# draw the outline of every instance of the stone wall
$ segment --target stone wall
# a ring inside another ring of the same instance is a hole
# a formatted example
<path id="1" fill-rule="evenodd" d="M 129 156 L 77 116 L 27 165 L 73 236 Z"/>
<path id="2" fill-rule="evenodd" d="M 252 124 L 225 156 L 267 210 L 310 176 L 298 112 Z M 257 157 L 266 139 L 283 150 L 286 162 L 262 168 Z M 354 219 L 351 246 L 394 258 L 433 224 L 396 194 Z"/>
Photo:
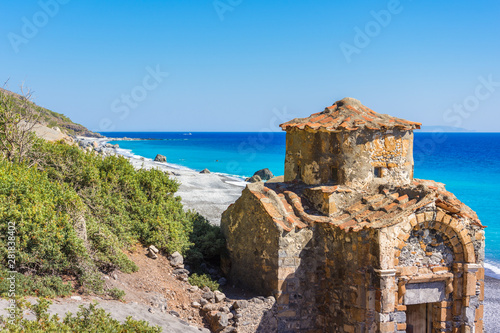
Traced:
<path id="1" fill-rule="evenodd" d="M 261 294 L 270 295 L 277 287 L 279 264 L 279 253 L 280 235 L 282 231 L 274 222 L 272 218 L 264 209 L 261 203 L 254 195 L 250 194 L 248 188 L 243 191 L 241 197 L 223 213 L 222 220 L 229 222 L 221 224 L 222 230 L 226 238 L 228 250 L 230 254 L 230 269 L 229 276 L 232 283 L 244 286 Z"/>
<path id="2" fill-rule="evenodd" d="M 356 229 L 330 223 L 314 222 L 298 227 L 286 223 L 292 208 L 283 206 L 284 197 L 261 185 L 251 185 L 237 202 L 223 214 L 222 227 L 227 239 L 232 264 L 230 276 L 233 283 L 238 283 L 264 294 L 276 296 L 277 302 L 271 312 L 280 332 L 406 332 L 409 307 L 418 304 L 429 304 L 434 332 L 481 332 L 484 294 L 484 228 L 464 211 L 458 211 L 454 207 L 439 204 L 449 210 L 438 207 L 435 201 L 426 201 L 415 210 L 403 214 L 379 227 Z"/>
<path id="3" fill-rule="evenodd" d="M 376 186 L 382 184 L 391 183 L 395 185 L 408 185 L 413 178 L 413 131 L 388 130 L 384 132 L 375 131 L 357 132 L 334 132 L 318 131 L 309 129 L 303 130 L 292 129 L 287 131 L 287 144 L 285 164 L 285 181 L 299 180 L 309 185 L 324 184 L 342 184 L 357 188 L 361 188 L 370 185 Z M 375 174 L 375 168 L 379 168 Z"/>

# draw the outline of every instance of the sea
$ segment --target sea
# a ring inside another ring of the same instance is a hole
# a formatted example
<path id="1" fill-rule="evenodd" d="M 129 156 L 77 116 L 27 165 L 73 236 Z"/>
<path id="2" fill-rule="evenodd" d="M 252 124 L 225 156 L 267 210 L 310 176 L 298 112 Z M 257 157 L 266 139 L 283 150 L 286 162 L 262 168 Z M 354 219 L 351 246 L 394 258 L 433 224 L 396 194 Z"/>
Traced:
<path id="1" fill-rule="evenodd" d="M 489 276 L 500 278 L 500 221 L 498 216 L 500 207 L 500 133 L 460 133 L 416 132 L 414 143 L 415 178 L 430 179 L 446 184 L 447 190 L 455 194 L 457 198 L 476 211 L 483 225 L 487 226 L 486 231 L 485 269 Z M 110 138 L 139 138 L 151 140 L 131 141 L 109 141 L 120 145 L 121 153 L 130 156 L 140 156 L 152 159 L 158 154 L 166 155 L 168 164 L 174 167 L 198 170 L 208 169 L 213 172 L 244 178 L 252 176 L 256 170 L 268 168 L 276 175 L 283 175 L 286 143 L 284 132 L 111 132 L 102 134 Z"/>

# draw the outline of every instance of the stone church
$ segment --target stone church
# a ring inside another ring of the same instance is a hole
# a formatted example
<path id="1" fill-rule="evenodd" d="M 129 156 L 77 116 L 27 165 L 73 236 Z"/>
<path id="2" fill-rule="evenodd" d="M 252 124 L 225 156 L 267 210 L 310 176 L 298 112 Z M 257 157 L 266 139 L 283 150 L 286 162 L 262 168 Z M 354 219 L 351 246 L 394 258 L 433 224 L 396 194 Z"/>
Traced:
<path id="1" fill-rule="evenodd" d="M 413 178 L 413 130 L 419 129 L 421 124 L 374 112 L 353 98 L 344 98 L 322 111 L 306 118 L 294 119 L 279 126 L 286 131 L 285 175 L 266 182 L 249 184 L 240 197 L 223 215 L 221 225 L 226 238 L 230 261 L 229 276 L 232 282 L 268 295 L 273 295 L 277 298 L 276 307 L 277 332 L 482 332 L 484 288 L 484 229 L 475 212 L 461 202 L 439 182 Z"/>

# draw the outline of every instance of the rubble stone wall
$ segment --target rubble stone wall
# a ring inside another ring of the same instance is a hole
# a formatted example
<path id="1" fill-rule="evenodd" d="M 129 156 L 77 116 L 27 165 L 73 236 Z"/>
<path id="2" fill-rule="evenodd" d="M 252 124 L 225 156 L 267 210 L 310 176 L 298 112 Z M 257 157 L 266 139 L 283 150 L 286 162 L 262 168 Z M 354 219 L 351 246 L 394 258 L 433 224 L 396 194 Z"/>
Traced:
<path id="1" fill-rule="evenodd" d="M 413 131 L 389 130 L 385 132 L 373 131 L 357 132 L 334 132 L 290 129 L 287 133 L 287 145 L 285 163 L 285 181 L 300 180 L 306 184 L 312 185 L 323 184 L 341 184 L 361 188 L 370 185 L 374 186 L 390 182 L 395 185 L 408 185 L 413 178 Z M 374 168 L 379 168 L 377 176 L 374 172 Z"/>
<path id="2" fill-rule="evenodd" d="M 277 302 L 271 312 L 280 332 L 405 332 L 407 328 L 407 313 L 409 304 L 431 304 L 432 322 L 435 332 L 461 332 L 464 326 L 469 332 L 482 332 L 484 289 L 484 232 L 482 226 L 474 223 L 466 216 L 441 209 L 433 202 L 381 228 L 366 228 L 355 232 L 329 223 L 312 223 L 308 227 L 287 229 L 280 226 L 270 214 L 271 208 L 266 209 L 254 193 L 246 189 L 240 199 L 224 213 L 222 227 L 227 239 L 232 265 L 230 277 L 233 283 L 239 283 L 263 294 L 276 296 Z"/>
<path id="3" fill-rule="evenodd" d="M 277 289 L 278 273 L 280 267 L 279 262 L 279 248 L 281 231 L 272 218 L 264 209 L 260 201 L 246 189 L 245 188 L 241 197 L 223 213 L 222 220 L 230 223 L 221 223 L 222 230 L 226 238 L 228 250 L 230 254 L 230 271 L 229 276 L 233 284 L 238 284 L 265 295 L 271 295 L 273 290 Z"/>

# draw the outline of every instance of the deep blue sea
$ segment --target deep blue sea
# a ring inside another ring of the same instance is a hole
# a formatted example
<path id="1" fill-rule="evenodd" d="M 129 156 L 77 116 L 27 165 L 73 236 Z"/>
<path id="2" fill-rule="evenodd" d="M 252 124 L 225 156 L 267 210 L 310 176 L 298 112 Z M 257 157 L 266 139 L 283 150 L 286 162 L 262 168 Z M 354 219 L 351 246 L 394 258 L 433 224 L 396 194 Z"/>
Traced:
<path id="1" fill-rule="evenodd" d="M 415 178 L 430 179 L 445 183 L 448 190 L 453 193 L 463 202 L 476 211 L 482 223 L 486 226 L 486 257 L 490 275 L 500 276 L 500 223 L 496 209 L 500 209 L 500 133 L 420 133 L 416 132 L 414 146 Z M 130 150 L 130 153 L 154 159 L 157 154 L 165 155 L 169 163 L 197 170 L 208 168 L 210 171 L 247 177 L 262 168 L 268 168 L 276 175 L 284 174 L 285 132 L 261 133 L 218 133 L 184 132 L 180 133 L 140 132 L 115 132 L 101 134 L 111 137 L 149 138 L 158 140 L 136 141 L 115 141 L 124 149 Z"/>

